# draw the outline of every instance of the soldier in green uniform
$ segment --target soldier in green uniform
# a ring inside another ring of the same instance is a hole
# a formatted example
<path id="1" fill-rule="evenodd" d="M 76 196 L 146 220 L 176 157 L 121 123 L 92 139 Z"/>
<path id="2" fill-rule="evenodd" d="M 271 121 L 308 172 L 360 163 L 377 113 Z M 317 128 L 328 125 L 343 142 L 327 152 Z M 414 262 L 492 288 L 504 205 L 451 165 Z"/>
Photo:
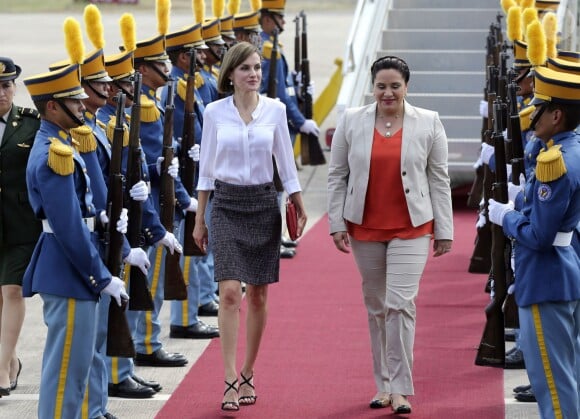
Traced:
<path id="1" fill-rule="evenodd" d="M 0 311 L 1 315 L 0 340 L 0 395 L 6 396 L 17 387 L 17 382 L 22 366 L 16 354 L 16 346 L 25 316 L 25 305 L 22 293 L 22 277 L 30 259 L 41 230 L 41 224 L 35 217 L 28 201 L 25 171 L 31 147 L 40 124 L 39 114 L 36 110 L 21 107 L 13 104 L 16 87 L 15 79 L 21 74 L 21 68 L 15 64 L 11 58 L 0 57 L 0 295 Z"/>

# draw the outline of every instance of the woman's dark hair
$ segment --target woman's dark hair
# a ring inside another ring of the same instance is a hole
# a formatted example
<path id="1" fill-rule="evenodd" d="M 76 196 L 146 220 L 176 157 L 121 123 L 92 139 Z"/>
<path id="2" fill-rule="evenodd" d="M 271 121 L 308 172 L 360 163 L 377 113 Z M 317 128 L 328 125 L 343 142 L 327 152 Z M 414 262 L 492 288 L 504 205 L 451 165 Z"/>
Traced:
<path id="1" fill-rule="evenodd" d="M 259 56 L 260 53 L 256 46 L 244 41 L 236 44 L 227 51 L 222 60 L 220 72 L 217 83 L 218 92 L 222 94 L 227 94 L 232 93 L 234 89 L 229 78 L 232 72 L 249 57 L 256 52 Z"/>
<path id="2" fill-rule="evenodd" d="M 408 66 L 406 62 L 402 59 L 398 57 L 394 56 L 385 56 L 376 60 L 371 66 L 371 80 L 373 85 L 377 74 L 380 70 L 389 69 L 394 69 L 398 71 L 401 75 L 405 81 L 405 83 L 408 83 L 410 78 L 410 71 Z"/>

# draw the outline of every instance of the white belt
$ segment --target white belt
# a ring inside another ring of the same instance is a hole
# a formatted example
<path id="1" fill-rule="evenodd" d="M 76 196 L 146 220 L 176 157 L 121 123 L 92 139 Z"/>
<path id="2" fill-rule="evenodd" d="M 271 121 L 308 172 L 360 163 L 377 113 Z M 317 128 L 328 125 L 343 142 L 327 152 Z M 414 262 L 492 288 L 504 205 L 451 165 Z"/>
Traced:
<path id="1" fill-rule="evenodd" d="M 87 218 L 83 218 L 83 221 L 87 226 L 90 232 L 94 232 L 95 222 L 95 217 L 91 217 Z M 53 233 L 53 231 L 47 219 L 43 219 L 42 222 L 43 232 L 48 233 Z"/>
<path id="2" fill-rule="evenodd" d="M 562 247 L 570 246 L 573 235 L 573 232 L 557 232 L 557 233 L 554 240 L 552 244 L 553 246 Z"/>

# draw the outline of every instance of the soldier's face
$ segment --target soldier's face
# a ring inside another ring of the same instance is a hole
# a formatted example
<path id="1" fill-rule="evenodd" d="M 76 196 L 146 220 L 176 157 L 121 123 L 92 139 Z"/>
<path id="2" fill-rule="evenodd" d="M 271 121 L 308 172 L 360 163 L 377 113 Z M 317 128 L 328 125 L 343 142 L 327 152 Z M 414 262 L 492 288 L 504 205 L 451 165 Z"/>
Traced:
<path id="1" fill-rule="evenodd" d="M 12 105 L 15 93 L 15 84 L 13 80 L 5 81 L 0 82 L 0 117 L 7 113 L 10 109 Z"/>

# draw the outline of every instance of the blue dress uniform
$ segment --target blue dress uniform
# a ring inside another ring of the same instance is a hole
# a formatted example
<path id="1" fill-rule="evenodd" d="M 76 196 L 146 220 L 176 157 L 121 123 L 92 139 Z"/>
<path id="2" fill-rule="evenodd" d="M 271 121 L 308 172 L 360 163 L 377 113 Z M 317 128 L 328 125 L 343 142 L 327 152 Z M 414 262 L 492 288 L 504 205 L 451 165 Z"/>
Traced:
<path id="1" fill-rule="evenodd" d="M 279 54 L 277 58 L 276 68 L 277 90 L 276 96 L 286 105 L 286 111 L 289 129 L 293 144 L 295 137 L 299 132 L 300 127 L 304 124 L 305 118 L 299 110 L 294 82 L 289 72 L 288 63 L 279 44 Z M 272 57 L 272 40 L 266 32 L 260 32 L 263 40 L 262 80 L 261 93 L 267 93 L 269 82 L 269 70 Z"/>
<path id="2" fill-rule="evenodd" d="M 94 354 L 96 330 L 96 307 L 100 292 L 111 282 L 111 274 L 102 261 L 98 249 L 98 238 L 94 230 L 95 207 L 92 202 L 91 183 L 83 160 L 71 145 L 71 138 L 55 124 L 43 120 L 33 146 L 27 168 L 27 182 L 30 202 L 36 216 L 43 220 L 44 231 L 41 235 L 24 278 L 22 295 L 29 297 L 39 292 L 44 302 L 44 319 L 48 329 L 47 338 L 43 358 L 38 413 L 40 418 L 67 417 L 73 418 L 80 417 L 81 407 Z M 66 160 L 67 169 L 57 173 L 51 166 L 51 160 Z"/>
<path id="3" fill-rule="evenodd" d="M 572 131 L 565 131 L 554 134 L 538 155 L 535 173 L 526 182 L 522 211 L 510 211 L 505 214 L 502 225 L 505 235 L 515 241 L 515 295 L 519 310 L 521 341 L 527 372 L 543 418 L 580 418 L 580 363 L 580 257 L 572 244 L 573 234 L 580 220 L 580 136 Z M 567 77 L 558 72 L 539 67 L 535 72 L 534 105 L 544 106 L 543 100 L 561 104 L 578 103 L 577 90 L 580 86 L 580 76 Z"/>
<path id="4" fill-rule="evenodd" d="M 152 246 L 163 238 L 166 232 L 153 205 L 151 195 L 148 199 L 142 203 L 142 227 L 144 242 L 144 246 Z M 108 377 L 108 383 L 118 384 L 124 381 L 128 378 L 134 376 L 134 363 L 132 358 L 112 357 L 106 357 Z M 116 117 L 116 107 L 112 105 L 108 104 L 98 110 L 97 116 L 98 120 L 106 126 L 111 122 L 111 117 Z M 138 311 L 126 310 L 126 315 L 131 333 L 135 334 Z M 142 180 L 149 184 L 149 176 L 148 167 L 145 163 L 144 155 L 142 155 Z M 129 147 L 123 147 L 123 155 L 122 166 L 123 174 L 126 174 L 127 162 Z M 131 267 L 128 263 L 125 267 L 125 277 L 128 278 Z M 130 116 L 125 115 L 125 120 L 130 122 Z"/>
<path id="5" fill-rule="evenodd" d="M 160 246 L 150 249 L 149 255 L 151 266 L 148 277 L 150 288 L 154 302 L 154 310 L 150 312 L 138 312 L 137 327 L 135 337 L 136 352 L 142 354 L 151 354 L 163 347 L 159 338 L 161 325 L 158 319 L 159 312 L 163 303 L 163 275 L 165 268 L 165 247 Z M 159 214 L 160 179 L 156 167 L 157 158 L 162 155 L 163 139 L 163 117 L 164 111 L 160 106 L 154 91 L 145 85 L 142 86 L 141 104 L 142 108 L 140 137 L 151 177 L 151 193 L 156 210 Z M 176 211 L 183 211 L 189 207 L 191 201 L 180 180 L 176 179 L 175 183 Z"/>

